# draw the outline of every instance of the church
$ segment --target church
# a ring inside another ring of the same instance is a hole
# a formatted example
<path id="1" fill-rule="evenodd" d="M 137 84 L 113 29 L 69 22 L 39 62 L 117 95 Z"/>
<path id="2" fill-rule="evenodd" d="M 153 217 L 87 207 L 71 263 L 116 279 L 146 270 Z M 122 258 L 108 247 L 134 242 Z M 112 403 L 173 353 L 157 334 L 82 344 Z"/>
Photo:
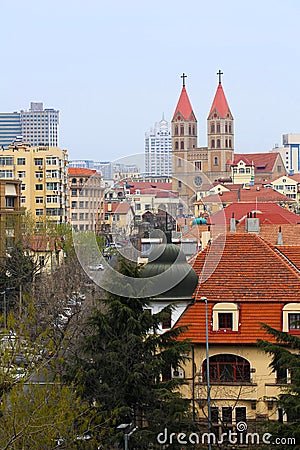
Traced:
<path id="1" fill-rule="evenodd" d="M 218 74 L 219 80 L 216 92 L 207 119 L 207 147 L 198 147 L 197 142 L 197 121 L 190 102 L 185 85 L 186 74 L 182 74 L 183 83 L 181 92 L 172 120 L 172 159 L 173 173 L 172 190 L 178 192 L 181 199 L 189 206 L 195 198 L 195 193 L 200 186 L 205 182 L 226 181 L 230 181 L 231 173 L 231 166 L 234 159 L 234 120 L 231 112 L 223 89 L 221 77 L 223 73 L 219 70 Z M 203 181 L 203 172 L 209 178 Z"/>

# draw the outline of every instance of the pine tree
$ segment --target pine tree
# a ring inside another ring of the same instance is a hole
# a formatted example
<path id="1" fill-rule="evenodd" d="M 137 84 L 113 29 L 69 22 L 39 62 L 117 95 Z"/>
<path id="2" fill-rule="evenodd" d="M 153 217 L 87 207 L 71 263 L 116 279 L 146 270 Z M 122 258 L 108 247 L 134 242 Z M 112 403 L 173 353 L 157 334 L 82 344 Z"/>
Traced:
<path id="1" fill-rule="evenodd" d="M 95 311 L 89 319 L 86 333 L 76 359 L 69 367 L 68 372 L 69 378 L 77 381 L 77 389 L 82 398 L 94 404 L 102 421 L 106 417 L 107 436 L 103 435 L 103 425 L 95 423 L 93 433 L 97 433 L 97 429 L 102 431 L 100 445 L 109 445 L 123 438 L 123 433 L 116 427 L 124 422 L 138 428 L 131 438 L 131 448 L 140 449 L 147 448 L 151 442 L 156 449 L 157 441 L 157 434 L 166 427 L 173 432 L 179 431 L 184 432 L 190 424 L 189 402 L 181 396 L 178 389 L 184 380 L 171 378 L 171 368 L 178 368 L 186 359 L 190 347 L 188 342 L 176 340 L 182 329 L 173 329 L 160 335 L 158 331 L 161 321 L 168 316 L 171 307 L 166 308 L 158 314 L 151 315 L 147 309 L 148 303 L 146 299 L 125 297 L 109 294 L 103 301 L 102 308 Z M 123 260 L 119 271 L 127 276 L 138 277 L 138 268 Z M 172 448 L 177 449 L 175 443 Z"/>
<path id="2" fill-rule="evenodd" d="M 259 340 L 258 344 L 264 351 L 272 356 L 272 360 L 270 366 L 273 371 L 277 371 L 277 376 L 282 376 L 282 382 L 286 384 L 286 375 L 288 369 L 291 377 L 291 383 L 286 385 L 282 393 L 279 397 L 278 406 L 286 413 L 287 421 L 283 423 L 282 419 L 275 423 L 271 424 L 270 431 L 275 435 L 288 438 L 295 438 L 296 442 L 295 448 L 300 449 L 300 362 L 299 358 L 300 348 L 300 338 L 294 335 L 284 332 L 279 331 L 266 325 L 263 325 L 264 329 L 277 341 L 275 343 Z M 279 448 L 290 448 L 292 447 L 283 445 Z"/>

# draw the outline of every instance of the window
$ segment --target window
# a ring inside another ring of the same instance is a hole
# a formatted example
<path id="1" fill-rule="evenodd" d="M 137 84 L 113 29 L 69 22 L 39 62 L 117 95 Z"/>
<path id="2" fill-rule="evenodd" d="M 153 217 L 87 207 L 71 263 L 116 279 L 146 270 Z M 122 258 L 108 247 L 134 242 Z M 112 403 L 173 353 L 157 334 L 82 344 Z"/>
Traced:
<path id="1" fill-rule="evenodd" d="M 45 265 L 45 257 L 46 256 L 43 255 L 39 256 L 39 265 L 40 267 L 44 267 Z"/>
<path id="2" fill-rule="evenodd" d="M 180 135 L 184 135 L 184 127 L 182 124 L 180 127 Z"/>
<path id="3" fill-rule="evenodd" d="M 177 162 L 178 167 L 181 167 L 182 165 L 182 160 L 183 159 L 179 158 L 178 157 Z"/>
<path id="4" fill-rule="evenodd" d="M 0 157 L 0 165 L 2 166 L 13 165 L 14 163 L 14 158 L 12 157 Z"/>
<path id="5" fill-rule="evenodd" d="M 218 157 L 214 157 L 214 166 L 218 166 Z"/>
<path id="6" fill-rule="evenodd" d="M 211 144 L 211 148 L 215 148 L 215 141 L 216 140 L 212 139 Z"/>
<path id="7" fill-rule="evenodd" d="M 183 151 L 184 147 L 184 141 L 181 141 L 180 144 L 180 149 L 182 149 Z"/>
<path id="8" fill-rule="evenodd" d="M 242 422 L 246 422 L 246 407 L 236 407 L 235 410 L 235 417 L 236 423 Z"/>
<path id="9" fill-rule="evenodd" d="M 76 201 L 72 201 L 71 204 L 71 208 L 77 208 L 77 202 Z"/>
<path id="10" fill-rule="evenodd" d="M 165 312 L 166 316 L 162 321 L 162 329 L 167 329 L 171 328 L 171 322 L 172 318 L 171 315 L 171 311 Z"/>
<path id="11" fill-rule="evenodd" d="M 72 213 L 71 217 L 73 221 L 74 220 L 77 220 L 77 213 Z"/>
<path id="12" fill-rule="evenodd" d="M 141 209 L 141 204 L 140 203 L 136 203 L 135 205 L 135 209 L 138 211 L 142 210 Z"/>
<path id="13" fill-rule="evenodd" d="M 239 356 L 231 354 L 219 354 L 213 356 L 209 358 L 210 373 L 210 378 L 211 382 L 250 382 L 250 363 L 245 359 Z M 202 365 L 202 369 L 203 381 L 206 381 L 206 359 Z"/>
<path id="14" fill-rule="evenodd" d="M 21 184 L 21 190 L 25 190 L 26 188 L 26 184 L 22 183 L 24 184 Z"/>
<path id="15" fill-rule="evenodd" d="M 39 179 L 43 178 L 43 172 L 39 171 L 36 171 L 35 173 L 35 177 Z"/>
<path id="16" fill-rule="evenodd" d="M 243 168 L 239 168 L 239 173 L 245 174 L 243 173 L 245 173 L 245 169 Z"/>
<path id="17" fill-rule="evenodd" d="M 178 150 L 179 148 L 179 144 L 177 140 L 175 143 L 175 150 Z"/>
<path id="18" fill-rule="evenodd" d="M 13 178 L 13 171 L 11 170 L 0 170 L 0 178 Z"/>
<path id="19" fill-rule="evenodd" d="M 44 214 L 44 210 L 42 209 L 37 209 L 35 210 L 36 216 L 42 216 Z"/>
<path id="20" fill-rule="evenodd" d="M 79 204 L 79 208 L 83 209 L 84 207 L 84 201 L 80 201 Z"/>
<path id="21" fill-rule="evenodd" d="M 178 133 L 178 125 L 176 125 L 175 128 L 175 133 L 174 133 L 177 137 Z"/>
<path id="22" fill-rule="evenodd" d="M 211 125 L 211 133 L 215 133 L 215 125 L 213 122 Z"/>
<path id="23" fill-rule="evenodd" d="M 288 313 L 288 320 L 289 330 L 300 330 L 300 313 Z"/>
<path id="24" fill-rule="evenodd" d="M 43 164 L 43 159 L 41 158 L 34 158 L 34 164 L 37 166 L 42 166 Z"/>
<path id="25" fill-rule="evenodd" d="M 79 213 L 79 220 L 84 220 L 84 213 Z"/>
<path id="26" fill-rule="evenodd" d="M 151 208 L 151 204 L 145 204 L 145 208 L 146 210 L 150 210 Z"/>
<path id="27" fill-rule="evenodd" d="M 224 425 L 233 423 L 232 422 L 232 407 L 222 407 L 222 421 Z"/>
<path id="28" fill-rule="evenodd" d="M 216 303 L 213 307 L 213 331 L 222 331 L 227 330 L 234 331 L 238 331 L 239 325 L 239 308 L 237 304 L 233 303 L 223 302 L 219 302 L 221 303 Z"/>
<path id="29" fill-rule="evenodd" d="M 277 168 L 278 173 L 280 173 L 282 170 L 282 166 L 280 165 L 278 165 Z"/>
<path id="30" fill-rule="evenodd" d="M 181 188 L 182 187 L 182 183 L 179 179 L 178 184 L 178 188 Z"/>
<path id="31" fill-rule="evenodd" d="M 35 203 L 39 204 L 43 203 L 43 197 L 36 197 L 35 199 Z"/>
<path id="32" fill-rule="evenodd" d="M 221 143 L 220 139 L 217 139 L 217 148 L 220 148 L 221 144 Z"/>
<path id="33" fill-rule="evenodd" d="M 217 126 L 217 133 L 220 133 L 220 124 L 218 121 Z"/>
<path id="34" fill-rule="evenodd" d="M 56 182 L 47 182 L 46 185 L 46 189 L 49 190 L 58 190 L 58 183 Z"/>
<path id="35" fill-rule="evenodd" d="M 43 190 L 43 184 L 36 184 L 35 187 L 36 190 Z"/>
<path id="36" fill-rule="evenodd" d="M 6 197 L 5 200 L 6 207 L 13 208 L 15 204 L 15 197 Z"/>
<path id="37" fill-rule="evenodd" d="M 217 424 L 219 420 L 219 411 L 218 407 L 211 407 L 211 422 Z"/>
<path id="38" fill-rule="evenodd" d="M 17 174 L 18 178 L 25 178 L 26 176 L 26 172 L 24 171 L 18 171 Z"/>
<path id="39" fill-rule="evenodd" d="M 196 161 L 195 164 L 195 169 L 201 171 L 201 161 Z"/>
<path id="40" fill-rule="evenodd" d="M 25 165 L 26 163 L 26 159 L 24 158 L 17 158 L 17 165 Z"/>
<path id="41" fill-rule="evenodd" d="M 233 324 L 233 313 L 225 313 L 221 312 L 223 313 L 218 313 L 218 321 L 219 329 L 228 329 L 232 330 Z"/>
<path id="42" fill-rule="evenodd" d="M 72 179 L 71 183 L 74 184 L 76 184 L 76 178 L 72 178 Z"/>
<path id="43" fill-rule="evenodd" d="M 72 197 L 73 196 L 77 196 L 77 189 L 72 189 L 71 192 Z"/>
<path id="44" fill-rule="evenodd" d="M 246 168 L 246 173 L 250 173 L 251 172 L 249 167 Z"/>
<path id="45" fill-rule="evenodd" d="M 300 330 L 300 304 L 298 303 L 287 303 L 283 308 L 283 326 L 282 331 L 287 332 L 291 331 L 293 333 L 298 334 Z"/>
<path id="46" fill-rule="evenodd" d="M 26 197 L 25 196 L 21 196 L 21 203 L 26 203 Z"/>

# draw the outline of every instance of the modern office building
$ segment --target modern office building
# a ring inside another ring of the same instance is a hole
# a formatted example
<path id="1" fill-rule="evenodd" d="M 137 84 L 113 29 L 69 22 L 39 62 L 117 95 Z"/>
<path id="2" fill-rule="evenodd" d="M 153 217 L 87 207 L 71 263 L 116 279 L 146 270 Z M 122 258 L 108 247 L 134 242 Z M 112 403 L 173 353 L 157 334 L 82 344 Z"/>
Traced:
<path id="1" fill-rule="evenodd" d="M 20 113 L 16 112 L 11 113 L 0 113 L 0 148 L 8 149 L 9 145 L 16 140 L 20 139 L 22 134 L 21 121 Z"/>
<path id="2" fill-rule="evenodd" d="M 32 146 L 36 146 L 43 145 L 53 147 L 58 147 L 59 143 L 59 111 L 52 109 L 44 109 L 42 103 L 31 102 L 29 111 L 20 111 L 21 125 L 21 131 L 23 142 L 29 143 Z"/>
<path id="3" fill-rule="evenodd" d="M 172 140 L 170 124 L 163 118 L 160 122 L 156 123 L 150 131 L 145 133 L 145 176 L 171 176 L 172 172 Z"/>
<path id="4" fill-rule="evenodd" d="M 270 152 L 279 152 L 284 162 L 286 171 L 292 175 L 295 173 L 300 173 L 300 134 L 284 134 L 282 137 L 282 147 L 276 146 Z"/>
<path id="5" fill-rule="evenodd" d="M 59 111 L 52 109 L 44 109 L 42 102 L 31 102 L 29 111 L 20 110 L 20 112 L 6 113 L 0 113 L 0 148 L 8 149 L 9 146 L 16 142 L 24 142 L 34 146 L 42 145 L 47 146 L 58 147 L 59 143 Z"/>
<path id="6" fill-rule="evenodd" d="M 67 223 L 67 151 L 56 147 L 40 146 L 31 148 L 28 144 L 18 143 L 16 145 L 10 146 L 8 150 L 0 150 L 0 179 L 11 180 L 21 180 L 21 206 L 32 213 L 37 222 L 43 222 L 45 218 L 57 223 Z"/>

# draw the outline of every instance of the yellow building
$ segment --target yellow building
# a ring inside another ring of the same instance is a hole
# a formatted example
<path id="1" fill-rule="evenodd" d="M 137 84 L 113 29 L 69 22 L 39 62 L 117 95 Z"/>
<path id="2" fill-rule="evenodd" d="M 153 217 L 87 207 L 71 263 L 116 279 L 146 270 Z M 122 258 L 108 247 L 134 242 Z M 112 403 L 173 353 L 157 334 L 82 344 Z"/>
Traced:
<path id="1" fill-rule="evenodd" d="M 63 223 L 67 221 L 67 151 L 56 147 L 41 146 L 35 147 L 31 147 L 27 144 L 21 144 L 10 146 L 8 150 L 0 150 L 0 177 L 9 180 L 21 180 L 21 206 L 32 213 L 37 222 L 42 222 L 46 218 L 56 223 Z"/>
<path id="2" fill-rule="evenodd" d="M 0 233 L 1 237 L 0 242 L 0 257 L 4 254 L 6 250 L 12 248 L 16 240 L 19 239 L 20 235 L 21 215 L 25 212 L 20 203 L 21 191 L 21 182 L 16 180 L 0 179 Z"/>
<path id="3" fill-rule="evenodd" d="M 271 181 L 270 183 L 274 189 L 282 194 L 286 195 L 286 196 L 295 200 L 296 200 L 297 204 L 297 208 L 299 211 L 300 201 L 300 174 L 293 174 L 295 175 L 283 176 L 282 176 Z"/>

